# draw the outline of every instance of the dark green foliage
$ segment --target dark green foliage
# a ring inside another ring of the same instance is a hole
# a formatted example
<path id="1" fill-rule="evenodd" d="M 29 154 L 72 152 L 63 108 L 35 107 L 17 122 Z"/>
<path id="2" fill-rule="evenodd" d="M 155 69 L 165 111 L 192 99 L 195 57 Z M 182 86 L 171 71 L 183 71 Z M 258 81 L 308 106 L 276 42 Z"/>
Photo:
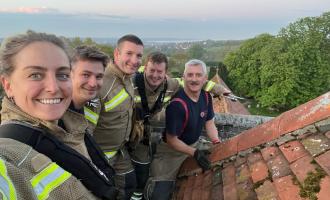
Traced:
<path id="1" fill-rule="evenodd" d="M 262 34 L 252 39 L 245 41 L 238 50 L 230 53 L 226 56 L 224 62 L 229 72 L 229 81 L 233 87 L 234 91 L 240 95 L 243 95 L 249 97 L 256 97 L 261 88 L 260 79 L 260 69 L 261 65 L 260 56 L 261 51 L 273 38 L 273 36 L 266 34 Z"/>
<path id="2" fill-rule="evenodd" d="M 319 17 L 308 17 L 299 20 L 282 29 L 277 36 L 272 36 L 267 34 L 263 34 L 244 42 L 238 50 L 227 55 L 224 62 L 228 69 L 229 73 L 229 79 L 233 88 L 238 94 L 254 98 L 260 103 L 262 107 L 275 108 L 283 111 L 294 107 L 310 100 L 330 90 L 330 11 Z"/>

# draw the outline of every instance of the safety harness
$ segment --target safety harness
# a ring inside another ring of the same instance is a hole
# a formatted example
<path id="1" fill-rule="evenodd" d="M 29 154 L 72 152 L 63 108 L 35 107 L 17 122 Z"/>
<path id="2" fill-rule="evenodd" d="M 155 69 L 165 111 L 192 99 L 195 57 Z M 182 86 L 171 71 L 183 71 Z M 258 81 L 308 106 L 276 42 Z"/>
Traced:
<path id="1" fill-rule="evenodd" d="M 136 87 L 137 85 L 138 92 L 141 98 L 142 110 L 141 116 L 144 121 L 143 123 L 144 125 L 144 139 L 142 140 L 143 144 L 148 145 L 149 145 L 151 157 L 155 152 L 156 146 L 156 144 L 149 138 L 150 134 L 150 122 L 149 120 L 151 115 L 155 113 L 158 110 L 162 108 L 162 107 L 167 89 L 167 82 L 165 78 L 164 86 L 163 90 L 160 93 L 155 103 L 151 109 L 152 110 L 149 109 L 148 102 L 146 94 L 145 87 L 144 73 L 139 72 L 135 74 L 134 81 Z"/>
<path id="2" fill-rule="evenodd" d="M 84 138 L 87 149 L 92 161 L 91 161 L 52 135 L 43 130 L 28 124 L 16 121 L 10 121 L 0 126 L 0 138 L 10 138 L 31 146 L 37 151 L 47 156 L 59 165 L 65 170 L 69 172 L 82 182 L 84 186 L 96 196 L 102 199 L 112 199 L 117 195 L 117 190 L 114 186 L 113 178 L 115 174 L 114 170 L 108 163 L 103 153 L 89 133 L 86 133 Z"/>

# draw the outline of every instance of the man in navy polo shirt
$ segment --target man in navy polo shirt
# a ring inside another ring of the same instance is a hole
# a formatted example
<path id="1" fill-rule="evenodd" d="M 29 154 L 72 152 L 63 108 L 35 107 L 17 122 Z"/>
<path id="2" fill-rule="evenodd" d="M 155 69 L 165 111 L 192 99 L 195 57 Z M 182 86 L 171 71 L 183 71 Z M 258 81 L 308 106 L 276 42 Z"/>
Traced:
<path id="1" fill-rule="evenodd" d="M 198 140 L 204 126 L 209 137 L 214 144 L 220 142 L 214 120 L 214 114 L 211 96 L 201 88 L 207 80 L 206 66 L 204 62 L 199 60 L 194 59 L 189 61 L 185 64 L 185 68 L 183 76 L 184 84 L 184 88 L 178 91 L 174 98 L 166 109 L 166 143 L 161 143 L 158 147 L 151 166 L 151 178 L 149 179 L 145 194 L 147 199 L 170 199 L 174 188 L 176 176 L 183 161 L 189 156 L 194 157 L 199 165 L 204 171 L 210 169 L 210 162 L 207 156 L 210 152 L 206 150 L 202 150 L 198 149 Z"/>

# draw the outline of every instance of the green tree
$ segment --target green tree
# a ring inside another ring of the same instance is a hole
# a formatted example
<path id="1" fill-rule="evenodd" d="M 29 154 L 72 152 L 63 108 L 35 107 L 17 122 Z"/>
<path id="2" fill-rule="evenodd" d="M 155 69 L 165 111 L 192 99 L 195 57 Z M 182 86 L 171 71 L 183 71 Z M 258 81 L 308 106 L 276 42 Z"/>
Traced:
<path id="1" fill-rule="evenodd" d="M 290 24 L 281 30 L 277 36 L 271 36 L 267 34 L 260 35 L 255 38 L 245 41 L 237 51 L 233 52 L 226 56 L 225 60 L 229 73 L 229 78 L 235 90 L 244 95 L 255 98 L 264 107 L 271 107 L 285 110 L 297 106 L 322 94 L 330 90 L 330 36 L 330 11 L 319 17 L 307 17 Z"/>
<path id="2" fill-rule="evenodd" d="M 330 66 L 329 51 L 330 47 L 329 43 L 330 27 L 330 13 L 328 12 L 319 17 L 307 17 L 290 24 L 289 26 L 281 30 L 279 37 L 286 41 L 288 48 L 287 54 L 289 55 L 289 59 L 287 63 L 295 67 L 299 76 L 296 81 L 294 92 L 288 97 L 289 107 L 293 107 L 312 99 L 329 90 L 330 76 Z"/>
<path id="3" fill-rule="evenodd" d="M 238 94 L 250 97 L 256 97 L 261 88 L 260 81 L 260 69 L 261 65 L 260 56 L 261 50 L 275 37 L 268 34 L 263 34 L 251 39 L 246 41 L 242 43 L 241 47 L 237 50 L 228 54 L 225 58 L 224 63 L 227 67 L 228 71 L 228 79 L 233 88 Z"/>
<path id="4" fill-rule="evenodd" d="M 289 97 L 294 93 L 295 88 L 295 84 L 298 78 L 299 72 L 295 66 L 291 61 L 291 55 L 287 53 L 285 42 L 279 38 L 273 38 L 262 50 L 260 54 L 261 61 L 262 65 L 260 71 L 260 89 L 255 97 L 258 101 L 264 107 L 275 107 L 282 110 L 286 108 L 289 102 L 288 101 Z"/>

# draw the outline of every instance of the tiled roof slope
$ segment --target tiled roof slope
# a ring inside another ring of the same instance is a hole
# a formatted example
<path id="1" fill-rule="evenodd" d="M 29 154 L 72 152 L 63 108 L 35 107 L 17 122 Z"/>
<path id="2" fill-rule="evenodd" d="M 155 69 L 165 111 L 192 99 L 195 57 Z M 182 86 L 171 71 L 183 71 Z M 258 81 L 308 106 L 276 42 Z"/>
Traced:
<path id="1" fill-rule="evenodd" d="M 220 98 L 222 99 L 217 98 L 214 98 L 213 101 L 213 107 L 215 112 L 222 113 L 241 114 L 248 115 L 250 114 L 248 110 L 245 108 L 243 104 L 238 101 L 234 102 L 226 98 Z M 229 88 L 217 73 L 216 74 L 211 80 L 224 86 L 228 89 L 230 90 Z"/>
<path id="2" fill-rule="evenodd" d="M 199 200 L 206 199 L 229 200 L 252 200 L 256 199 L 263 200 L 272 199 L 282 200 L 313 199 L 330 200 L 330 93 L 329 92 L 317 98 L 292 110 L 286 112 L 270 121 L 256 127 L 243 132 L 239 135 L 214 147 L 210 159 L 212 162 L 212 169 L 202 173 L 201 170 L 193 159 L 187 159 L 183 165 L 180 171 L 175 194 L 174 199 L 182 199 L 187 200 L 194 199 Z"/>

